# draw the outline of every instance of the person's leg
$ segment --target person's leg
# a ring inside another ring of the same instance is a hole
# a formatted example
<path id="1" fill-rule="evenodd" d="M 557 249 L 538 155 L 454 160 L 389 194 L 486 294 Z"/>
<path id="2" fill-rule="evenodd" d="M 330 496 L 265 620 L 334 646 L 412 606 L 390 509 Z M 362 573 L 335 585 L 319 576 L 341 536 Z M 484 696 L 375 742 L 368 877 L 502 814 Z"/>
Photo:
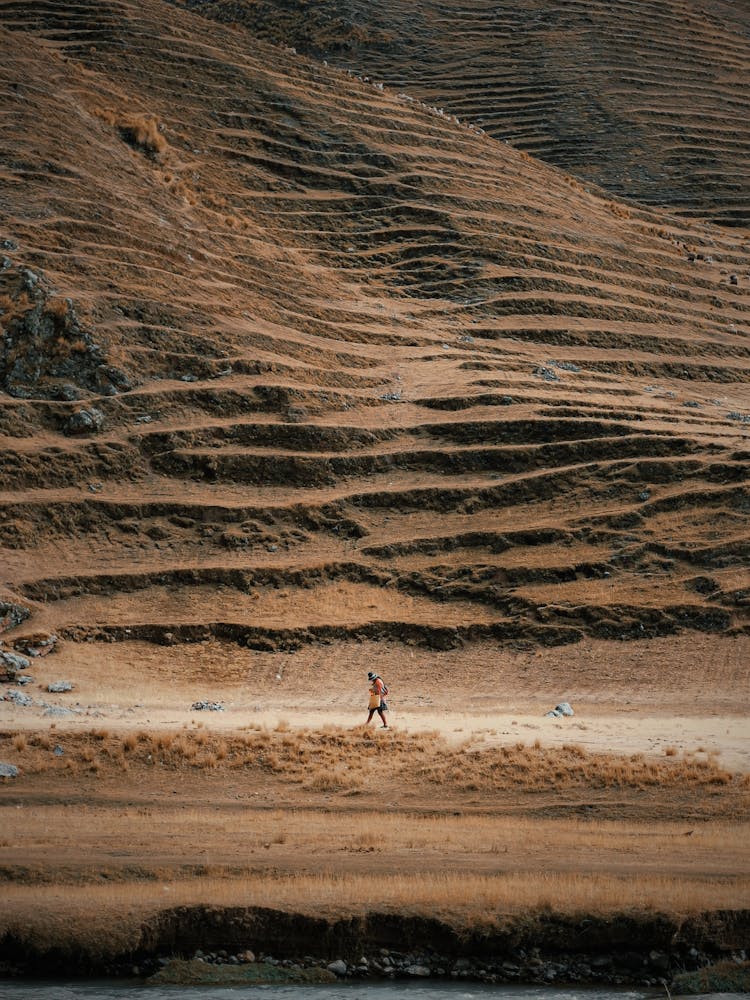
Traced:
<path id="1" fill-rule="evenodd" d="M 387 720 L 383 710 L 379 707 L 377 710 L 382 722 L 384 728 L 388 728 Z"/>
<path id="2" fill-rule="evenodd" d="M 370 723 L 373 717 L 375 710 L 370 708 L 368 717 L 365 724 L 366 725 Z"/>

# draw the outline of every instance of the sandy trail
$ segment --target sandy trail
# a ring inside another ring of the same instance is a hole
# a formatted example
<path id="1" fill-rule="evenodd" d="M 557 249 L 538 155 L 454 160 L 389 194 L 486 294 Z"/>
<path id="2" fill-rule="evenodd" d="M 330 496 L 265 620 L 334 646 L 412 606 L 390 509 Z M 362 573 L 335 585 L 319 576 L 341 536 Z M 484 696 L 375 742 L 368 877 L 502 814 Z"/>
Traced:
<path id="1" fill-rule="evenodd" d="M 685 635 L 633 644 L 584 642 L 562 650 L 502 651 L 482 646 L 436 654 L 424 649 L 377 643 L 341 643 L 323 647 L 310 646 L 291 654 L 263 653 L 215 641 L 166 647 L 144 643 L 63 643 L 54 655 L 33 661 L 29 671 L 35 681 L 20 689 L 35 701 L 29 708 L 0 700 L 0 725 L 6 732 L 48 730 L 80 732 L 99 727 L 118 732 L 192 729 L 198 726 L 222 735 L 278 726 L 319 731 L 330 725 L 355 730 L 366 721 L 366 669 L 381 673 L 390 684 L 390 723 L 396 733 L 438 732 L 448 743 L 478 749 L 520 743 L 557 747 L 573 743 L 592 753 L 651 756 L 716 755 L 724 768 L 750 774 L 750 723 L 736 695 L 747 687 L 749 665 L 747 636 L 723 643 L 704 636 Z M 549 718 L 545 714 L 561 701 L 569 701 L 575 713 L 571 718 Z M 63 677 L 74 685 L 70 693 L 50 694 L 46 685 Z M 220 702 L 223 711 L 194 711 L 195 702 Z M 706 684 L 702 663 L 710 660 L 713 682 Z"/>
<path id="2" fill-rule="evenodd" d="M 750 773 L 750 726 L 745 716 L 715 712 L 707 716 L 648 714 L 636 709 L 580 710 L 573 718 L 551 718 L 530 712 L 480 713 L 464 710 L 446 712 L 433 710 L 401 711 L 395 703 L 389 717 L 391 729 L 409 733 L 437 732 L 451 745 L 463 744 L 478 749 L 521 742 L 551 747 L 575 744 L 592 753 L 625 755 L 640 754 L 655 756 L 694 754 L 700 757 L 717 756 L 724 768 Z M 143 728 L 150 730 L 191 728 L 197 724 L 221 734 L 261 727 L 273 729 L 279 726 L 314 730 L 332 726 L 355 729 L 365 722 L 366 711 L 301 709 L 290 703 L 281 703 L 259 710 L 238 702 L 226 704 L 224 711 L 195 711 L 157 705 L 131 707 L 101 705 L 84 709 L 76 716 L 55 721 L 56 732 L 77 731 L 105 727 L 117 733 Z M 34 730 L 50 726 L 42 710 L 23 710 L 3 701 L 0 705 L 0 725 L 6 730 Z M 377 716 L 370 725 L 374 729 L 381 729 Z"/>

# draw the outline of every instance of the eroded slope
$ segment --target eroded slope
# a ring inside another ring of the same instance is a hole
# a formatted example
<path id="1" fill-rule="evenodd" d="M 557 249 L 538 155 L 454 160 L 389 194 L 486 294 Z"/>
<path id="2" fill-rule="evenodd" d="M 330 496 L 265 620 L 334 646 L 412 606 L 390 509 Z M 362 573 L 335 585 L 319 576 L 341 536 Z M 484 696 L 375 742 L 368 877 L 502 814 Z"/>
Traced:
<path id="1" fill-rule="evenodd" d="M 267 650 L 353 637 L 394 638 L 448 649 L 467 642 L 558 644 L 589 636 L 631 639 L 689 628 L 730 634 L 747 628 L 748 246 L 740 237 L 602 200 L 566 176 L 475 130 L 232 29 L 159 2 L 5 4 L 0 11 L 3 247 L 0 378 L 2 578 L 9 601 L 32 612 L 22 630 L 55 629 L 72 638 L 196 640 L 211 633 Z"/>
<path id="2" fill-rule="evenodd" d="M 248 26 L 266 40 L 289 45 L 386 84 L 484 127 L 489 133 L 623 197 L 672 208 L 688 216 L 707 216 L 728 225 L 747 226 L 750 221 L 749 126 L 750 19 L 746 7 L 721 0 L 707 5 L 696 0 L 643 0 L 613 4 L 595 0 L 580 0 L 552 5 L 542 0 L 469 0 L 448 4 L 434 0 L 419 3 L 325 0 L 310 6 L 304 0 L 187 0 L 187 5 L 207 16 Z"/>

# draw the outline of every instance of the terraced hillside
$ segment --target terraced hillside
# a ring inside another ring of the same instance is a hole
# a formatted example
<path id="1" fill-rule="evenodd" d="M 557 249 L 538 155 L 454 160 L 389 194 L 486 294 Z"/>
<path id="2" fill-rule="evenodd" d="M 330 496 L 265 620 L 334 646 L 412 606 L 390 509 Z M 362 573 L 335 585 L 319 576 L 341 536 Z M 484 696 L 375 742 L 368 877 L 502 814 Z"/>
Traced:
<path id="1" fill-rule="evenodd" d="M 564 644 L 588 637 L 635 639 L 690 629 L 728 635 L 748 630 L 748 529 L 750 246 L 740 235 L 608 201 L 525 154 L 392 93 L 157 0 L 46 0 L 0 5 L 1 174 L 0 533 L 5 611 L 26 633 L 52 629 L 71 639 L 192 641 L 214 635 L 267 651 L 364 638 L 452 648 L 465 644 Z"/>
<path id="2" fill-rule="evenodd" d="M 750 226 L 750 100 L 747 83 L 750 76 L 750 11 L 746 5 L 719 0 L 643 0 L 614 4 L 598 0 L 570 0 L 552 5 L 545 0 L 471 0 L 449 4 L 436 0 L 411 3 L 400 0 L 324 0 L 309 5 L 303 0 L 186 0 L 187 5 L 209 16 L 246 25 L 267 40 L 288 45 L 381 82 L 483 127 L 487 132 L 619 196 L 672 208 L 686 216 L 711 217 L 725 225 Z"/>

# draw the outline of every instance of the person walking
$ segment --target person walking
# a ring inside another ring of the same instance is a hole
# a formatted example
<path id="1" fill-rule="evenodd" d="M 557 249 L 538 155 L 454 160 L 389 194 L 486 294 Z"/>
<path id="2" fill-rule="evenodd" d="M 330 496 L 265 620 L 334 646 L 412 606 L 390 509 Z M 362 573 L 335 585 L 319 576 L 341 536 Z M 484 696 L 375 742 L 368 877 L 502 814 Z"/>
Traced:
<path id="1" fill-rule="evenodd" d="M 386 696 L 388 693 L 388 689 L 381 677 L 370 670 L 367 675 L 370 684 L 368 709 L 369 713 L 365 726 L 370 723 L 376 710 L 382 722 L 382 728 L 389 728 L 385 713 L 388 711 L 388 705 L 386 701 Z"/>

